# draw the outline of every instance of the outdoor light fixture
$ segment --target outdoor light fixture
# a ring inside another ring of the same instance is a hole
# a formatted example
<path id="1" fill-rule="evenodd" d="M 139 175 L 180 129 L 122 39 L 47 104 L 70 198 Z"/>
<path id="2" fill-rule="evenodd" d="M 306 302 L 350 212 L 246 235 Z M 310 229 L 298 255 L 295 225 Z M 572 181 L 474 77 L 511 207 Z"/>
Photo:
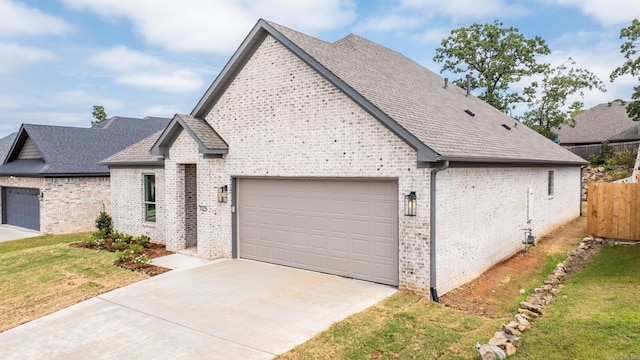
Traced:
<path id="1" fill-rule="evenodd" d="M 410 193 L 404 196 L 404 215 L 407 216 L 416 216 L 417 201 L 416 197 L 416 193 L 412 190 Z"/>
<path id="2" fill-rule="evenodd" d="M 218 202 L 221 203 L 226 203 L 228 198 L 228 188 L 226 184 L 225 186 L 218 187 Z"/>

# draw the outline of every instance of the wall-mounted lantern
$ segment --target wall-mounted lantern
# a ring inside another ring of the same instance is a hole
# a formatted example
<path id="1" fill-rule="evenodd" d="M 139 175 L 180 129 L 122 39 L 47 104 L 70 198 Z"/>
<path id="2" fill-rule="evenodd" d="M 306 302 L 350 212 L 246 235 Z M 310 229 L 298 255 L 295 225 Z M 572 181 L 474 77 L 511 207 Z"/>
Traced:
<path id="1" fill-rule="evenodd" d="M 409 192 L 411 193 L 405 195 L 404 198 L 404 215 L 407 216 L 416 216 L 417 201 L 416 194 L 414 191 Z"/>
<path id="2" fill-rule="evenodd" d="M 228 189 L 227 185 L 225 185 L 218 188 L 218 202 L 221 203 L 226 203 L 228 199 Z"/>

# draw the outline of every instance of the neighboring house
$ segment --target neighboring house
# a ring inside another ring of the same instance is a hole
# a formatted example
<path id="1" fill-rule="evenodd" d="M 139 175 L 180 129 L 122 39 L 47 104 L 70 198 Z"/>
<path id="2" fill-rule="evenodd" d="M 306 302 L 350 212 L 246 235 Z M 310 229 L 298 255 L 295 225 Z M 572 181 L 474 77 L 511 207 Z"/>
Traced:
<path id="1" fill-rule="evenodd" d="M 113 215 L 116 229 L 134 234 L 147 233 L 156 227 L 166 234 L 160 239 L 171 251 L 190 248 L 203 258 L 246 258 L 381 283 L 427 295 L 442 294 L 478 276 L 491 266 L 523 249 L 524 228 L 531 228 L 537 236 L 579 216 L 582 159 L 535 132 L 406 57 L 353 34 L 330 44 L 271 22 L 260 20 L 189 115 L 177 114 L 152 146 L 133 147 L 103 162 L 111 166 Z M 165 160 L 162 168 L 160 159 L 144 153 L 149 150 Z M 155 208 L 155 218 L 148 216 L 150 206 Z"/>
<path id="2" fill-rule="evenodd" d="M 0 161 L 3 161 L 6 157 L 6 156 L 10 149 L 17 134 L 18 133 L 13 133 L 0 139 Z"/>
<path id="3" fill-rule="evenodd" d="M 164 128 L 170 119 L 154 118 L 138 119 L 134 118 L 114 117 L 90 128 L 85 128 L 23 124 L 2 160 L 0 167 L 0 191 L 2 223 L 34 229 L 49 234 L 69 233 L 95 230 L 95 219 L 101 210 L 110 210 L 109 168 L 96 162 L 119 151 Z"/>
<path id="4" fill-rule="evenodd" d="M 554 130 L 558 135 L 559 143 L 585 158 L 592 154 L 599 154 L 601 143 L 608 142 L 618 149 L 627 149 L 632 150 L 638 147 L 640 143 L 640 122 L 633 121 L 628 115 L 626 111 L 626 102 L 611 102 L 598 105 L 582 112 L 575 117 L 576 125 L 573 127 L 566 125 L 559 129 Z"/>

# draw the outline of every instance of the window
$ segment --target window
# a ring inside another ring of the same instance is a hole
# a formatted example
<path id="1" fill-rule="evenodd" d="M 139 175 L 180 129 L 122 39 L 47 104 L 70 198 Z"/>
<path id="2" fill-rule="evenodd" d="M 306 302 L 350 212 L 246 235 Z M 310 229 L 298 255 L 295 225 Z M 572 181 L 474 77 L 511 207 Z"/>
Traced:
<path id="1" fill-rule="evenodd" d="M 156 222 L 156 209 L 155 186 L 155 174 L 144 174 L 144 199 L 145 217 L 145 221 L 150 222 Z"/>
<path id="2" fill-rule="evenodd" d="M 554 193 L 554 171 L 548 171 L 548 195 L 550 198 L 553 197 Z"/>

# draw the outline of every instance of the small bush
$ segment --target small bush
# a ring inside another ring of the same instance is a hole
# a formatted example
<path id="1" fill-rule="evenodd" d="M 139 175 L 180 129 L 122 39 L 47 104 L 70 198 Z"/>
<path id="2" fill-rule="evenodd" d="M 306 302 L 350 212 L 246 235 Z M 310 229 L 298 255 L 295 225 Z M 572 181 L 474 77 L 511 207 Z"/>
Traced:
<path id="1" fill-rule="evenodd" d="M 629 168 L 633 168 L 636 158 L 637 154 L 637 150 L 632 151 L 626 150 L 621 150 L 616 152 L 610 160 L 609 164 L 623 166 L 628 169 Z"/>
<path id="2" fill-rule="evenodd" d="M 112 217 L 105 212 L 103 210 L 96 219 L 95 223 L 99 231 L 104 231 L 104 233 L 107 237 L 113 231 L 112 224 Z"/>
<path id="3" fill-rule="evenodd" d="M 122 239 L 118 239 L 115 239 L 112 245 L 113 248 L 117 250 L 124 250 L 128 248 L 129 248 L 129 244 L 127 243 Z"/>
<path id="4" fill-rule="evenodd" d="M 603 162 L 601 158 L 598 155 L 592 154 L 590 156 L 589 154 L 588 160 L 591 165 L 601 165 Z"/>
<path id="5" fill-rule="evenodd" d="M 140 255 L 134 258 L 134 264 L 141 266 L 149 263 L 150 262 L 150 258 L 146 255 Z"/>
<path id="6" fill-rule="evenodd" d="M 142 245 L 136 244 L 131 244 L 130 243 L 129 248 L 133 253 L 139 254 L 143 252 L 144 251 L 144 247 Z"/>
<path id="7" fill-rule="evenodd" d="M 140 236 L 134 240 L 134 243 L 138 244 L 144 247 L 144 248 L 148 248 L 150 245 L 150 237 L 145 235 L 142 235 Z"/>

